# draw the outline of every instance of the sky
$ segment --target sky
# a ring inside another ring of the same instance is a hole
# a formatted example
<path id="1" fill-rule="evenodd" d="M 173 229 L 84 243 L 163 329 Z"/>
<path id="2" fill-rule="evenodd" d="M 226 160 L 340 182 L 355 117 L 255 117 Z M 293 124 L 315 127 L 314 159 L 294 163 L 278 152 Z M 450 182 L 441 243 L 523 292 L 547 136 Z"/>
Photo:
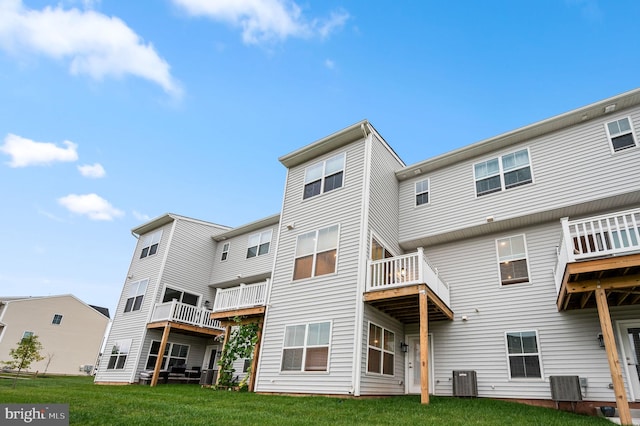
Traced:
<path id="1" fill-rule="evenodd" d="M 144 1 L 108 0 L 0 0 L 0 297 L 73 294 L 85 302 L 109 308 L 113 316 L 137 241 L 130 230 L 168 212 L 234 227 L 280 212 L 286 171 L 277 158 L 367 118 L 408 165 L 639 87 L 638 25 L 640 4 L 637 0 L 438 1 L 236 0 L 166 0 Z"/>

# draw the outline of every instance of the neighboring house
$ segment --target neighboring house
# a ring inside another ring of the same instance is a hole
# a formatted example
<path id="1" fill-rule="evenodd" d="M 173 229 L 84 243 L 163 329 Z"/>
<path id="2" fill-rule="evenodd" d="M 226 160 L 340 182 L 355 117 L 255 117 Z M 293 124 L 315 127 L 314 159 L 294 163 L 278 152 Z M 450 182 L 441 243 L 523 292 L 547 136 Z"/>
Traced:
<path id="1" fill-rule="evenodd" d="M 0 297 L 0 361 L 11 361 L 10 350 L 17 347 L 22 338 L 31 335 L 37 335 L 42 347 L 41 354 L 45 359 L 31 364 L 28 370 L 51 374 L 78 375 L 89 374 L 93 372 L 109 321 L 109 311 L 105 308 L 88 305 L 72 295 L 58 295 L 41 297 Z"/>
<path id="2" fill-rule="evenodd" d="M 579 376 L 583 398 L 626 406 L 627 400 L 640 402 L 639 358 L 640 354 L 640 186 L 638 132 L 640 125 L 640 88 L 409 166 L 406 165 L 366 119 L 280 158 L 287 171 L 281 214 L 233 230 L 209 229 L 210 254 L 198 267 L 211 273 L 207 282 L 200 280 L 198 290 L 213 302 L 213 318 L 226 324 L 237 315 L 263 324 L 250 387 L 258 392 L 346 395 L 381 395 L 420 393 L 425 403 L 430 395 L 457 395 L 458 372 L 477 379 L 472 393 L 482 397 L 551 400 L 550 376 Z M 128 320 L 123 312 L 128 295 L 123 296 L 113 326 L 135 341 L 148 333 L 149 313 L 140 321 Z M 149 350 L 131 349 L 122 380 L 134 383 Z M 175 249 L 194 254 L 201 250 L 200 234 Z M 176 275 L 174 286 L 195 285 L 195 281 Z M 199 351 L 192 361 L 205 364 Z M 419 143 L 432 143 L 426 133 Z M 154 229 L 153 221 L 141 228 Z M 132 269 L 142 260 L 134 257 Z"/>

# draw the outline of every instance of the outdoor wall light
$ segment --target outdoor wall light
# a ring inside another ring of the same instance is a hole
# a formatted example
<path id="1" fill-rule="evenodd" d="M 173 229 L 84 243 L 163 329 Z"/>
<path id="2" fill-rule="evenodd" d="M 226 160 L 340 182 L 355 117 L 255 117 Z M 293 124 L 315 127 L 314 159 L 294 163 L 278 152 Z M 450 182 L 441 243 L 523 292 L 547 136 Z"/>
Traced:
<path id="1" fill-rule="evenodd" d="M 605 347 L 604 338 L 603 340 L 603 335 L 602 333 L 598 333 L 597 338 L 599 345 L 599 347 L 603 348 Z"/>
<path id="2" fill-rule="evenodd" d="M 404 343 L 405 342 L 400 342 L 400 348 L 403 353 L 409 352 L 408 351 L 408 344 Z"/>

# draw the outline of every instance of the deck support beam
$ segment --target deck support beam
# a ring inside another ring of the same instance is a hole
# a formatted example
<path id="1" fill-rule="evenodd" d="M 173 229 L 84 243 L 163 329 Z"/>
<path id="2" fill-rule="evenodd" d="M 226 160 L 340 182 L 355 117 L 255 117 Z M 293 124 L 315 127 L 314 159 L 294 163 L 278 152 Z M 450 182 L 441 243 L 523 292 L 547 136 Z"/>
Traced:
<path id="1" fill-rule="evenodd" d="M 622 425 L 632 425 L 632 419 L 622 376 L 620 364 L 609 310 L 606 292 L 604 288 L 599 287 L 595 289 L 595 295 L 600 323 L 612 379 L 617 408 L 620 415 L 620 421 Z"/>
<path id="2" fill-rule="evenodd" d="M 263 322 L 262 320 L 258 322 L 258 329 L 256 337 L 256 343 L 254 347 L 252 358 L 251 366 L 250 375 L 248 386 L 248 392 L 254 392 L 257 369 L 257 365 L 260 352 L 260 348 L 262 335 Z"/>
<path id="3" fill-rule="evenodd" d="M 222 347 L 222 348 L 223 353 L 225 349 L 230 337 L 232 325 L 231 326 L 228 322 L 225 328 L 225 335 Z M 216 384 L 215 382 L 216 388 L 219 384 L 220 378 L 221 377 L 221 373 L 219 370 L 219 373 L 216 379 Z"/>
<path id="4" fill-rule="evenodd" d="M 171 328 L 171 325 L 168 321 L 164 328 L 159 350 L 151 382 L 149 387 L 153 387 L 157 385 L 158 380 L 164 357 L 161 355 L 164 354 Z"/>
<path id="5" fill-rule="evenodd" d="M 418 292 L 420 315 L 420 324 L 419 322 L 420 335 L 419 339 L 420 343 L 420 369 L 421 391 L 421 404 L 429 404 L 429 368 L 428 361 L 429 357 L 428 348 L 428 320 L 427 287 L 426 285 L 421 285 Z"/>

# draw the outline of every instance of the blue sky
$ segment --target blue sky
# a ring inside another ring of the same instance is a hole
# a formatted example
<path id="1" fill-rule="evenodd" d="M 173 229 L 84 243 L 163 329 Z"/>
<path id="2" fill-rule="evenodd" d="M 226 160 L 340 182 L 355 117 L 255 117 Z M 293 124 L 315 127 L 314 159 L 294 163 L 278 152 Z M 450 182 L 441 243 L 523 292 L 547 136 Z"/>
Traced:
<path id="1" fill-rule="evenodd" d="M 108 307 L 113 314 L 136 242 L 129 230 L 168 211 L 233 227 L 279 212 L 286 170 L 276 158 L 365 118 L 369 119 L 407 165 L 638 87 L 639 68 L 637 23 L 640 17 L 640 1 L 555 0 L 521 1 L 301 1 L 277 0 L 39 1 L 0 0 L 0 261 L 0 296 L 33 296 L 72 293 L 88 303 Z"/>

